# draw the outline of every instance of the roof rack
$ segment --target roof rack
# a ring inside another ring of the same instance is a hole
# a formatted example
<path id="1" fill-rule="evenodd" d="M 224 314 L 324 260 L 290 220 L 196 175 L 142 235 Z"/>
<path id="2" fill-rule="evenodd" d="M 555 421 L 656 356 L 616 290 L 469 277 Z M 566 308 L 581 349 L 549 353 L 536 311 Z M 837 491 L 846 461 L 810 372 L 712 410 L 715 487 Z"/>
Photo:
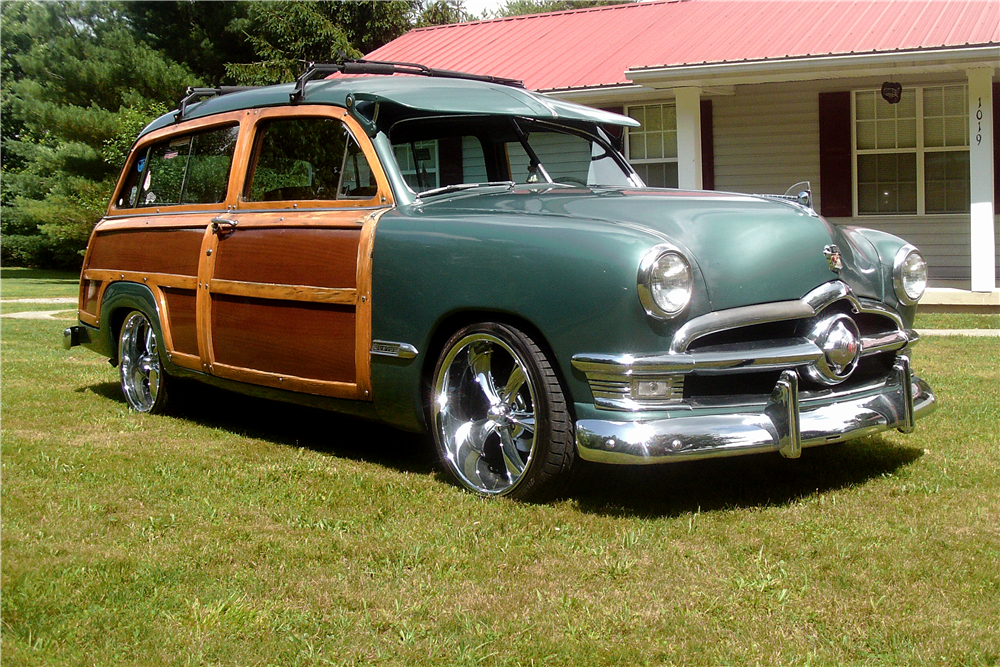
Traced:
<path id="1" fill-rule="evenodd" d="M 290 95 L 290 102 L 294 104 L 302 101 L 305 96 L 305 86 L 307 82 L 319 75 L 336 73 L 349 74 L 376 74 L 381 75 L 404 74 L 434 77 L 462 79 L 493 83 L 515 87 L 525 88 L 523 81 L 501 77 L 430 68 L 422 64 L 401 62 L 357 60 L 352 59 L 333 63 L 309 63 L 306 70 L 296 81 L 295 89 Z"/>
<path id="2" fill-rule="evenodd" d="M 180 101 L 178 109 L 175 115 L 175 121 L 179 121 L 183 119 L 188 106 L 203 98 L 223 95 L 257 88 L 257 86 L 221 86 L 217 87 L 188 87 L 184 98 Z"/>

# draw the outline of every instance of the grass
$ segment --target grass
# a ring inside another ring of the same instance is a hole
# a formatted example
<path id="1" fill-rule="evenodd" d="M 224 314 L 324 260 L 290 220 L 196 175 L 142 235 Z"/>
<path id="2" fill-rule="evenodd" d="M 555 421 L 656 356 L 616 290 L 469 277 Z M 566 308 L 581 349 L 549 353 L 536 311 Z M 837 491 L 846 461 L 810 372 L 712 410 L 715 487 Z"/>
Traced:
<path id="1" fill-rule="evenodd" d="M 79 272 L 73 272 L 7 267 L 2 267 L 0 271 L 0 295 L 3 299 L 16 298 L 37 298 L 74 297 L 78 296 L 79 280 Z"/>
<path id="2" fill-rule="evenodd" d="M 583 468 L 568 498 L 545 507 L 483 500 L 457 490 L 440 475 L 424 438 L 318 411 L 255 400 L 205 388 L 189 388 L 168 417 L 129 413 L 118 393 L 115 370 L 91 351 L 59 347 L 65 321 L 2 320 L 2 397 L 0 637 L 4 665 L 633 665 L 996 665 L 1000 659 L 1000 387 L 1000 339 L 927 338 L 919 345 L 916 367 L 937 391 L 942 406 L 909 436 L 894 433 L 807 451 L 798 461 L 762 456 L 644 468 Z M 3 297 L 67 291 L 36 277 L 10 277 L 4 269 Z"/>
<path id="3" fill-rule="evenodd" d="M 915 323 L 916 328 L 931 329 L 1000 329 L 1000 315 L 995 314 L 933 313 L 922 313 L 918 312 Z"/>

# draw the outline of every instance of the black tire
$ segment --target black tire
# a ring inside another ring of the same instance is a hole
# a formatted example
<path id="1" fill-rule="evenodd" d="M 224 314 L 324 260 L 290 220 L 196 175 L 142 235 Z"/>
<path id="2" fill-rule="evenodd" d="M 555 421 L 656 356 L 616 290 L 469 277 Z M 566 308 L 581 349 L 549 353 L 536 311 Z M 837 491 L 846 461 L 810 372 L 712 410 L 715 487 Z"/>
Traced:
<path id="1" fill-rule="evenodd" d="M 155 329 L 147 316 L 139 310 L 130 312 L 126 317 L 119 332 L 118 347 L 120 385 L 126 401 L 131 408 L 139 412 L 152 413 L 163 413 L 167 403 L 170 378 L 164 370 L 159 356 L 160 344 Z"/>
<path id="2" fill-rule="evenodd" d="M 429 421 L 441 462 L 453 479 L 464 488 L 484 496 L 505 496 L 522 501 L 544 502 L 560 494 L 568 481 L 575 458 L 574 426 L 559 379 L 539 346 L 523 332 L 506 324 L 488 322 L 464 326 L 446 342 L 435 366 L 428 403 Z"/>

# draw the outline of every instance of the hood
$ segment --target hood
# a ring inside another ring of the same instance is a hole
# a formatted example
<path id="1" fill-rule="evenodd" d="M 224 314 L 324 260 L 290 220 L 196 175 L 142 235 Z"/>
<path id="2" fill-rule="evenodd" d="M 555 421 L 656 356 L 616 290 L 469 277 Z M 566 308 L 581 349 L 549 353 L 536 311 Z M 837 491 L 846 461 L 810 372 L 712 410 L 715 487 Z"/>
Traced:
<path id="1" fill-rule="evenodd" d="M 640 229 L 687 252 L 696 269 L 703 275 L 713 311 L 757 303 L 798 299 L 820 284 L 839 279 L 847 282 L 859 296 L 881 298 L 878 267 L 865 250 L 834 226 L 797 205 L 742 194 L 651 189 L 531 189 L 478 194 L 469 193 L 417 204 L 422 213 L 436 215 L 496 213 L 548 216 L 594 221 Z M 831 269 L 823 250 L 833 243 L 841 250 L 844 267 L 839 274 Z"/>

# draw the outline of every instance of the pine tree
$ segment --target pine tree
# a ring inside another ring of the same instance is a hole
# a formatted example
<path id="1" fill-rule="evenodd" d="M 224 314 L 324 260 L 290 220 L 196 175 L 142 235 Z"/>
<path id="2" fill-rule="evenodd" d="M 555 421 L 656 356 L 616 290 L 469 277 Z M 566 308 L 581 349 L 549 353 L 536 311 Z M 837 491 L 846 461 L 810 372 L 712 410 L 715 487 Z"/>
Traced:
<path id="1" fill-rule="evenodd" d="M 303 2 L 285 1 L 257 1 L 246 3 L 246 18 L 233 20 L 229 29 L 241 32 L 256 51 L 256 61 L 248 63 L 230 63 L 226 65 L 227 74 L 242 85 L 262 85 L 295 80 L 309 62 L 331 62 L 346 58 L 356 58 L 402 34 L 411 27 L 411 15 L 420 4 L 415 1 L 369 2 Z"/>
<path id="2" fill-rule="evenodd" d="M 79 266 L 90 231 L 103 214 L 129 145 L 143 125 L 172 107 L 188 85 L 198 83 L 188 71 L 134 38 L 117 4 L 94 2 L 5 2 L 0 7 L 3 37 L 2 137 L 3 151 L 0 226 L 3 264 Z"/>

